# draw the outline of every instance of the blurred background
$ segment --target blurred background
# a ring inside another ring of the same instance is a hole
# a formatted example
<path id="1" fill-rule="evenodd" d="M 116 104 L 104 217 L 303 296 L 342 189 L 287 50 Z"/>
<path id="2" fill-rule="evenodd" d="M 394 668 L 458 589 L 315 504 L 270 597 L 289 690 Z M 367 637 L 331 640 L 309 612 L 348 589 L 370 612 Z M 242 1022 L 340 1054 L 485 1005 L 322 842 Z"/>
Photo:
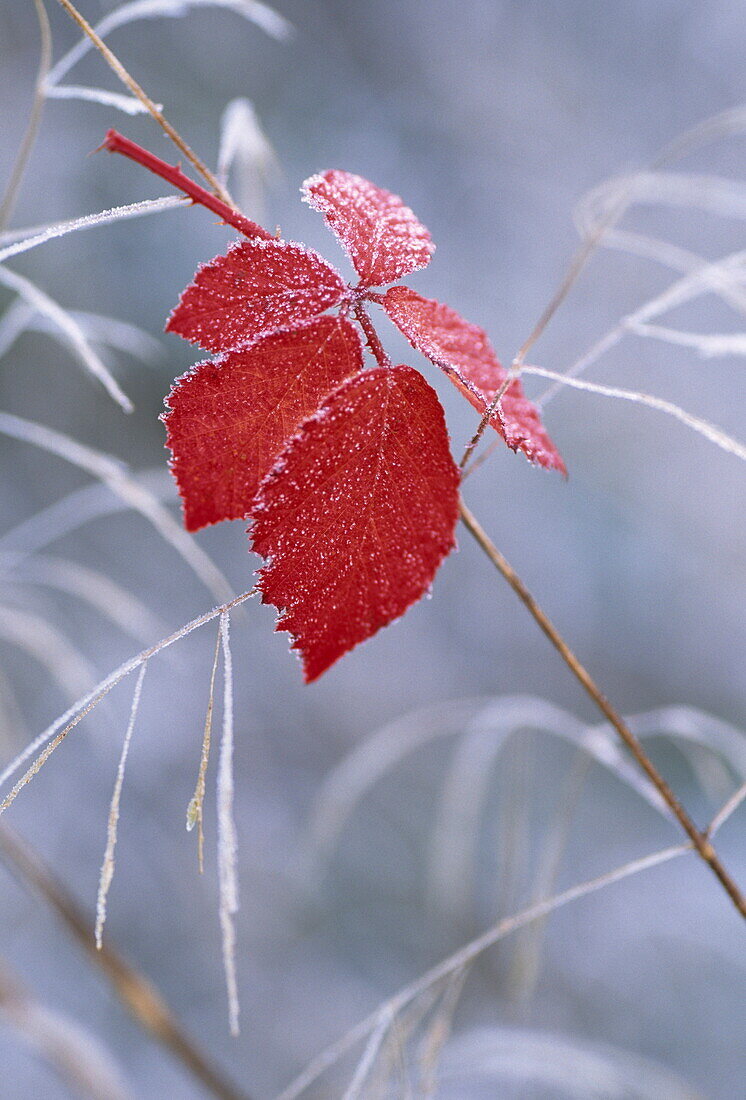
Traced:
<path id="1" fill-rule="evenodd" d="M 128 764 L 106 936 L 157 985 L 198 1044 L 252 1097 L 275 1096 L 307 1062 L 390 995 L 494 922 L 562 889 L 679 841 L 677 831 L 631 785 L 622 766 L 603 768 L 572 742 L 599 716 L 514 596 L 463 531 L 429 598 L 307 688 L 270 609 L 251 602 L 232 619 L 241 905 L 236 926 L 242 1037 L 229 1038 L 216 901 L 214 758 L 208 778 L 205 875 L 197 875 L 196 840 L 183 826 L 197 771 L 215 638 L 213 622 L 150 662 Z M 304 177 L 330 166 L 357 172 L 404 196 L 438 243 L 433 263 L 410 282 L 487 328 L 502 360 L 509 363 L 560 282 L 578 240 L 572 210 L 590 188 L 646 165 L 676 135 L 743 100 L 744 5 L 727 0 L 590 3 L 277 0 L 293 34 L 243 18 L 237 2 L 115 29 L 108 42 L 191 145 L 214 166 L 226 104 L 247 96 L 278 163 L 262 177 L 251 154 L 234 189 L 256 216 L 348 269 L 335 241 L 297 194 Z M 620 710 L 639 719 L 651 752 L 702 826 L 746 777 L 744 468 L 737 459 L 661 412 L 566 388 L 545 405 L 544 419 L 570 470 L 567 483 L 501 448 L 465 484 L 466 500 Z M 744 1093 L 744 928 L 713 877 L 690 856 L 616 883 L 502 943 L 475 962 L 456 1005 L 437 1083 L 425 1083 L 416 1033 L 386 1034 L 371 1074 L 352 1095 L 468 1097 L 647 1096 L 731 1098 Z M 0 766 L 129 655 L 216 604 L 214 596 L 149 524 L 78 467 L 28 442 L 1 437 Z M 85 372 L 49 319 L 18 306 L 17 289 L 0 285 L 0 407 L 122 460 L 178 519 L 158 415 L 171 382 L 196 358 L 181 340 L 161 335 L 165 317 L 195 269 L 231 239 L 204 211 L 182 208 L 66 236 L 7 263 L 77 318 L 136 407 L 127 417 Z M 743 248 L 744 136 L 737 132 L 695 150 L 674 166 L 673 201 L 634 205 L 620 227 L 677 248 L 600 248 L 529 359 L 564 373 L 606 332 L 692 269 Z M 73 1021 L 99 1043 L 129 1096 L 194 1098 L 209 1094 L 134 1022 L 46 905 L 0 865 L 1 965 L 37 1003 Z M 111 793 L 134 686 L 131 676 L 77 728 L 3 820 L 33 845 L 93 917 Z M 42 225 L 168 193 L 158 180 L 120 158 L 90 155 L 113 125 L 168 159 L 178 159 L 152 120 L 89 101 L 49 99 L 9 228 Z M 586 373 L 592 381 L 658 395 L 744 440 L 743 358 L 702 356 L 695 340 L 629 332 Z M 29 115 L 40 49 L 32 2 L 0 8 L 0 169 L 7 180 Z M 68 1097 L 70 1089 L 8 1012 L 0 1020 L 0 1097 Z M 702 293 L 652 320 L 678 333 L 740 333 L 743 269 L 735 262 L 731 297 Z M 253 583 L 242 523 L 195 536 L 237 593 Z M 477 416 L 444 379 L 428 373 L 445 406 L 457 456 L 474 431 Z M 88 53 L 62 82 L 123 91 L 98 54 Z M 735 876 L 746 882 L 742 811 L 724 825 L 719 849 Z M 361 1048 L 303 1095 L 344 1096 Z M 80 37 L 63 12 L 48 2 L 57 61 Z M 429 369 L 384 323 L 380 327 L 394 358 Z M 80 9 L 94 23 L 115 5 L 87 0 Z M 419 1028 L 433 1047 L 432 1014 L 451 1015 L 439 1000 Z M 526 378 L 535 397 L 548 383 Z"/>

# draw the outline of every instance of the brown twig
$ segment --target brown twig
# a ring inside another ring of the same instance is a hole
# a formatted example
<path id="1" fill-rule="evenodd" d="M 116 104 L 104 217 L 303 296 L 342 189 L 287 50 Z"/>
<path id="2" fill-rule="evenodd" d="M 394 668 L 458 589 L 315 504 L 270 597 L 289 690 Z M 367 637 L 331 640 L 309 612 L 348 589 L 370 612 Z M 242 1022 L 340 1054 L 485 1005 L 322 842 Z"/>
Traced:
<path id="1" fill-rule="evenodd" d="M 740 914 L 746 919 L 746 900 L 737 885 L 721 862 L 707 833 L 699 830 L 645 752 L 640 742 L 606 698 L 591 676 L 538 604 L 519 576 L 493 543 L 463 501 L 460 500 L 460 516 L 463 523 L 492 563 L 503 576 L 553 645 L 586 692 L 616 731 L 643 771 L 669 807 L 690 840 L 694 849 L 716 876 Z"/>
<path id="2" fill-rule="evenodd" d="M 222 1100 L 249 1100 L 247 1094 L 228 1082 L 187 1035 L 159 993 L 149 980 L 128 963 L 107 943 L 98 951 L 91 931 L 92 922 L 71 894 L 53 875 L 38 856 L 7 827 L 0 826 L 0 855 L 25 888 L 35 890 L 58 915 L 92 962 L 100 968 L 133 1018 L 150 1036 L 169 1050 L 195 1078 L 199 1080 L 212 1095 Z"/>
<path id="3" fill-rule="evenodd" d="M 122 82 L 143 105 L 148 112 L 210 186 L 211 190 L 224 202 L 233 205 L 229 194 L 212 173 L 164 116 L 157 106 L 134 79 L 93 28 L 69 0 L 57 0 L 73 20 L 87 36 L 102 55 L 110 67 Z"/>

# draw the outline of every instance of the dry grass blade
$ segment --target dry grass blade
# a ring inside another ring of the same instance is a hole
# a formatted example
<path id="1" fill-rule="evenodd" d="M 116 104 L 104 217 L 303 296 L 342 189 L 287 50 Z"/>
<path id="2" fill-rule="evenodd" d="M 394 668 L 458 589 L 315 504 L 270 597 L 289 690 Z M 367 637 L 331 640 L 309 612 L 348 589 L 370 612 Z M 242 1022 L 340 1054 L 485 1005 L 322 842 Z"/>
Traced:
<path id="1" fill-rule="evenodd" d="M 476 1030 L 459 1037 L 449 1053 L 448 1072 L 443 1074 L 445 1090 L 456 1081 L 470 1092 L 473 1087 L 479 1096 L 491 1095 L 571 1097 L 575 1100 L 673 1100 L 704 1100 L 704 1096 L 671 1070 L 655 1061 L 617 1048 L 536 1030 L 494 1027 Z"/>
<path id="2" fill-rule="evenodd" d="M 453 973 L 449 978 L 431 1021 L 420 1045 L 419 1060 L 420 1078 L 418 1092 L 423 1099 L 436 1096 L 438 1084 L 438 1065 L 442 1051 L 450 1036 L 453 1024 L 453 1020 L 463 987 L 468 976 L 468 968 L 466 967 Z"/>
<path id="3" fill-rule="evenodd" d="M 117 7 L 92 28 L 102 40 L 118 28 L 140 20 L 152 18 L 175 18 L 185 15 L 191 9 L 202 7 L 221 7 L 228 8 L 252 21 L 269 35 L 278 39 L 287 38 L 293 30 L 291 24 L 269 6 L 254 0 L 135 0 Z M 54 88 L 59 82 L 94 46 L 90 38 L 84 37 L 57 62 L 48 74 L 47 88 Z"/>
<path id="4" fill-rule="evenodd" d="M 230 197 L 212 173 L 164 116 L 158 105 L 148 96 L 98 34 L 82 15 L 70 0 L 58 0 L 59 3 L 97 49 L 112 70 L 122 82 L 143 105 L 148 112 L 208 184 L 211 189 L 225 202 L 230 202 Z"/>
<path id="5" fill-rule="evenodd" d="M 712 292 L 722 295 L 724 287 L 731 287 L 734 282 L 742 283 L 745 276 L 746 252 L 742 251 L 728 255 L 715 263 L 705 263 L 671 285 L 664 291 L 624 317 L 603 335 L 578 359 L 561 376 L 563 380 L 576 377 L 584 372 L 615 346 L 637 326 L 648 322 L 666 312 L 684 304 L 703 294 Z M 562 383 L 558 382 L 551 386 L 536 402 L 541 409 L 561 390 Z"/>
<path id="6" fill-rule="evenodd" d="M 78 529 L 91 521 L 125 510 L 130 506 L 111 490 L 108 485 L 97 481 L 69 493 L 19 523 L 0 537 L 0 555 L 6 556 L 5 566 L 36 553 L 58 539 Z M 157 500 L 170 500 L 173 496 L 173 480 L 168 471 L 161 467 L 132 474 L 133 480 Z"/>
<path id="7" fill-rule="evenodd" d="M 278 159 L 272 146 L 263 131 L 251 101 L 245 98 L 236 98 L 228 104 L 222 116 L 217 176 L 221 183 L 227 187 L 232 173 L 235 183 L 234 190 L 236 194 L 239 208 L 261 224 L 265 221 L 265 190 L 272 179 L 279 175 Z"/>
<path id="8" fill-rule="evenodd" d="M 377 1026 L 372 1030 L 367 1044 L 349 1085 L 343 1095 L 342 1100 L 359 1100 L 364 1095 L 362 1090 L 365 1086 L 387 1034 L 393 1022 L 393 1015 L 387 1007 L 383 1009 Z"/>
<path id="9" fill-rule="evenodd" d="M 689 332 L 658 325 L 640 323 L 629 325 L 630 331 L 640 336 L 652 337 L 663 342 L 695 350 L 703 358 L 707 359 L 715 357 L 740 356 L 746 355 L 746 333 L 716 333 L 712 334 Z"/>
<path id="10" fill-rule="evenodd" d="M 132 735 L 139 706 L 144 676 L 148 662 L 143 662 L 135 685 L 129 719 L 117 771 L 114 789 L 110 805 L 107 827 L 107 842 L 100 874 L 96 911 L 95 937 L 97 948 L 101 951 L 107 911 L 107 899 L 115 868 L 115 853 L 121 796 L 126 766 Z"/>
<path id="11" fill-rule="evenodd" d="M 606 221 L 610 210 L 616 209 L 621 195 L 625 196 L 628 204 L 659 204 L 672 207 L 695 208 L 721 217 L 746 218 L 746 188 L 741 182 L 714 176 L 665 172 L 638 172 L 631 176 L 607 180 L 586 194 L 576 208 L 576 220 L 583 236 L 594 233 L 600 224 Z"/>
<path id="12" fill-rule="evenodd" d="M 204 726 L 202 745 L 197 781 L 194 794 L 188 806 L 186 818 L 186 826 L 188 831 L 192 830 L 196 824 L 198 828 L 198 863 L 200 874 L 204 871 L 204 863 L 203 806 L 206 786 L 206 776 L 211 744 L 215 683 L 222 633 L 219 627 L 217 636 L 210 680 L 208 703 Z"/>
<path id="13" fill-rule="evenodd" d="M 746 799 L 746 782 L 739 787 L 723 806 L 715 816 L 706 830 L 707 836 L 715 836 L 719 830 Z"/>
<path id="14" fill-rule="evenodd" d="M 101 106 L 111 107 L 131 116 L 146 114 L 150 113 L 147 107 L 137 99 L 123 94 L 96 87 L 73 85 L 61 85 L 47 88 L 46 98 L 64 100 L 78 100 L 95 103 Z M 162 111 L 163 104 L 153 103 L 154 108 L 158 111 Z"/>

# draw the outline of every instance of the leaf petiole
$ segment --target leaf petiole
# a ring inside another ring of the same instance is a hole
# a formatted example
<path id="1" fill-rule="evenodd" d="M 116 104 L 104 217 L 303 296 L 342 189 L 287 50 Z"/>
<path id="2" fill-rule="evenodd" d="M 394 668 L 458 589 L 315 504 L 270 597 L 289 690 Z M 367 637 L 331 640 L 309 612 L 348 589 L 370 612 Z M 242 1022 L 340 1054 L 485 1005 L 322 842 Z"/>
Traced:
<path id="1" fill-rule="evenodd" d="M 119 153 L 140 164 L 184 193 L 196 204 L 202 205 L 220 217 L 224 223 L 230 225 L 249 238 L 274 239 L 272 234 L 196 183 L 184 174 L 179 166 L 170 165 L 141 146 L 110 128 L 101 147 L 112 153 Z"/>

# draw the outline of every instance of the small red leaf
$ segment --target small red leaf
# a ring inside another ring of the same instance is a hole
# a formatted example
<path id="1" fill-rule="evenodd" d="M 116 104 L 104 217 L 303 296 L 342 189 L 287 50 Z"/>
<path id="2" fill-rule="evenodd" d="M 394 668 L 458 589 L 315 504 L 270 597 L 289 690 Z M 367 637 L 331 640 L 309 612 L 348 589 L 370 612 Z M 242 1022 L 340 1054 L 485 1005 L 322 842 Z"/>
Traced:
<path id="1" fill-rule="evenodd" d="M 318 315 L 344 298 L 347 289 L 339 273 L 316 253 L 298 244 L 279 240 L 253 240 L 236 242 L 227 253 L 199 267 L 193 281 L 182 294 L 179 303 L 170 316 L 166 329 L 213 352 L 229 351 L 274 331 L 292 328 Z"/>
<path id="2" fill-rule="evenodd" d="M 398 286 L 388 290 L 383 299 L 384 310 L 413 346 L 443 370 L 459 388 L 475 408 L 483 413 L 508 375 L 499 362 L 483 329 L 466 321 L 448 306 L 423 297 L 408 287 Z M 562 459 L 544 428 L 537 407 L 524 396 L 520 382 L 516 380 L 509 386 L 490 422 L 513 451 L 521 450 L 529 460 L 547 468 L 567 473 Z"/>
<path id="3" fill-rule="evenodd" d="M 343 382 L 315 415 L 307 419 L 282 451 L 275 466 L 258 490 L 251 533 L 253 549 L 268 560 L 260 580 L 263 602 L 275 605 L 282 613 L 277 628 L 289 631 L 303 657 L 306 682 L 312 681 L 349 650 L 398 617 L 429 589 L 440 563 L 452 548 L 458 512 L 459 473 L 451 457 L 443 410 L 433 389 L 414 368 L 401 366 L 366 370 Z"/>
<path id="4" fill-rule="evenodd" d="M 274 333 L 245 348 L 199 364 L 176 382 L 167 400 L 170 410 L 162 417 L 167 426 L 167 444 L 173 452 L 172 467 L 184 505 L 185 526 L 192 531 L 225 519 L 244 518 L 249 512 L 258 487 L 288 437 L 340 382 L 361 369 L 363 362 L 362 345 L 355 326 L 343 318 L 328 315 L 291 331 Z"/>
<path id="5" fill-rule="evenodd" d="M 428 264 L 435 247 L 427 230 L 398 196 L 376 186 L 362 177 L 341 170 L 331 170 L 307 179 L 301 189 L 305 200 L 315 209 L 320 211 L 348 254 L 360 278 L 361 286 L 384 286 Z"/>

